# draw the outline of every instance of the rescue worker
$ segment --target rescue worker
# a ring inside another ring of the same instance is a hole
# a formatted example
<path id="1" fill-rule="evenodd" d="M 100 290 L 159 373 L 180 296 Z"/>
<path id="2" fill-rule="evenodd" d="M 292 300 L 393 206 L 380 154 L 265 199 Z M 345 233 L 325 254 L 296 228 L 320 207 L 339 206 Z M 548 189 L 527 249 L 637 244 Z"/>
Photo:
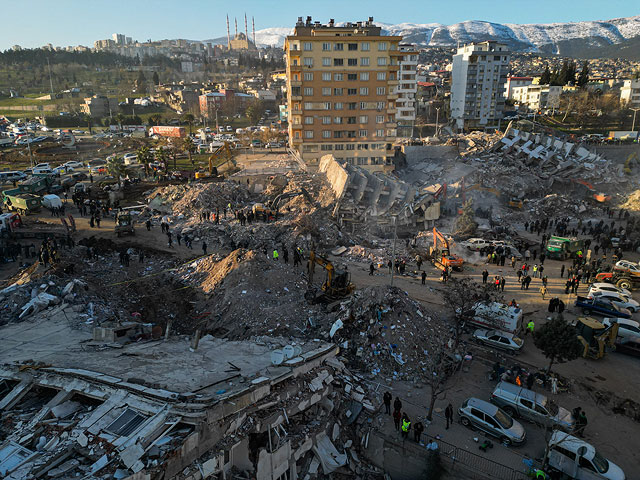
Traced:
<path id="1" fill-rule="evenodd" d="M 531 333 L 533 336 L 535 325 L 533 320 L 530 320 L 527 324 L 525 335 L 528 335 L 528 333 Z"/>
<path id="2" fill-rule="evenodd" d="M 409 430 L 411 429 L 411 422 L 409 418 L 405 412 L 402 417 L 402 421 L 401 432 L 402 438 L 405 439 L 408 437 Z"/>
<path id="3" fill-rule="evenodd" d="M 274 249 L 273 252 L 273 260 L 278 261 L 279 255 L 277 249 Z"/>

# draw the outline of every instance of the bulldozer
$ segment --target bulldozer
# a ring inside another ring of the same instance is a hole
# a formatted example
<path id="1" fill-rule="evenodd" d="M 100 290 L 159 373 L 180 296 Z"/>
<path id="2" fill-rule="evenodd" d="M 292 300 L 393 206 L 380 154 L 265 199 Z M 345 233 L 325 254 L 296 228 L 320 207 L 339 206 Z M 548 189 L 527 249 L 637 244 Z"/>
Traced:
<path id="1" fill-rule="evenodd" d="M 617 337 L 619 327 L 618 323 L 614 322 L 609 326 L 604 325 L 591 317 L 579 317 L 576 326 L 579 341 L 583 344 L 584 348 L 582 356 L 585 358 L 600 359 L 604 357 L 606 352 L 604 348 L 608 345 L 610 349 L 615 349 L 615 341 Z"/>
<path id="2" fill-rule="evenodd" d="M 441 270 L 448 268 L 462 271 L 464 260 L 458 256 L 450 252 L 450 248 L 448 240 L 434 226 L 433 231 L 434 244 L 430 251 L 430 257 L 435 267 Z"/>
<path id="3" fill-rule="evenodd" d="M 308 290 L 304 297 L 311 303 L 330 302 L 346 297 L 352 294 L 355 289 L 355 285 L 351 282 L 350 275 L 348 271 L 339 270 L 334 267 L 331 261 L 326 258 L 316 254 L 312 249 L 309 254 L 308 265 Z M 324 268 L 326 272 L 326 276 L 321 288 L 322 293 L 318 294 L 313 284 L 314 271 L 316 264 Z"/>
<path id="4" fill-rule="evenodd" d="M 120 211 L 116 213 L 115 232 L 118 237 L 129 234 L 130 235 L 135 235 L 134 222 L 131 214 L 127 211 Z"/>
<path id="5" fill-rule="evenodd" d="M 219 169 L 228 163 L 229 163 L 234 167 L 236 167 L 235 154 L 231 147 L 229 142 L 225 142 L 222 146 L 218 147 L 208 159 L 208 175 L 204 172 L 196 172 L 195 177 L 199 179 L 210 177 L 215 177 L 219 176 Z M 217 167 L 213 165 L 217 163 Z"/>

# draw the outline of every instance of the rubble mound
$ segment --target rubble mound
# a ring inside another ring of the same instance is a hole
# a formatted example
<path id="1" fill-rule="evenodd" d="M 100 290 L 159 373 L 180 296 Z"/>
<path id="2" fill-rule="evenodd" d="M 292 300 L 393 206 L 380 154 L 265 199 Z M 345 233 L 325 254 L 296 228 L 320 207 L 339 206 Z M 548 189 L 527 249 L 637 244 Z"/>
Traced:
<path id="1" fill-rule="evenodd" d="M 232 339 L 244 339 L 256 335 L 266 335 L 299 336 L 307 334 L 317 336 L 306 327 L 320 327 L 315 321 L 316 316 L 326 317 L 319 314 L 323 307 L 309 305 L 304 296 L 307 290 L 307 281 L 302 277 L 303 267 L 294 268 L 291 263 L 269 259 L 263 252 L 253 250 L 237 249 L 219 262 L 204 259 L 191 264 L 181 272 L 183 280 L 197 286 L 209 296 L 197 310 L 208 312 L 209 321 L 206 326 L 206 330 L 216 336 Z"/>
<path id="2" fill-rule="evenodd" d="M 336 332 L 334 340 L 346 347 L 344 352 L 355 363 L 374 377 L 380 374 L 396 378 L 414 378 L 424 376 L 425 357 L 429 355 L 430 345 L 435 341 L 440 344 L 449 336 L 449 328 L 445 321 L 426 311 L 422 305 L 412 299 L 400 288 L 388 286 L 371 286 L 355 292 L 351 300 L 343 303 L 341 311 L 336 318 L 337 326 L 342 325 Z"/>
<path id="3" fill-rule="evenodd" d="M 242 185 L 232 182 L 220 182 L 216 183 L 172 185 L 158 188 L 152 191 L 147 197 L 151 205 L 158 203 L 163 204 L 167 202 L 171 204 L 170 210 L 176 215 L 188 215 L 205 210 L 213 210 L 217 207 L 222 209 L 230 203 L 234 209 L 240 204 L 246 202 L 250 195 L 247 189 Z"/>
<path id="4" fill-rule="evenodd" d="M 629 211 L 636 211 L 634 212 L 640 211 L 640 190 L 636 190 L 631 193 L 628 197 L 627 201 L 621 205 L 621 209 L 622 208 Z"/>

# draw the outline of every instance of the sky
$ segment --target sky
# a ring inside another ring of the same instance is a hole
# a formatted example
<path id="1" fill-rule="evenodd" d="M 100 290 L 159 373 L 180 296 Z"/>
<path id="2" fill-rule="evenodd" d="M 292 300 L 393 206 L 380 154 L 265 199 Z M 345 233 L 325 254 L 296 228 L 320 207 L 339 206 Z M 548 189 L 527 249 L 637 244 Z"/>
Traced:
<path id="1" fill-rule="evenodd" d="M 55 46 L 80 45 L 93 46 L 94 40 L 110 38 L 112 33 L 122 33 L 139 41 L 181 38 L 201 40 L 226 36 L 226 13 L 230 17 L 232 33 L 234 29 L 233 20 L 237 16 L 239 30 L 244 30 L 244 13 L 248 15 L 251 32 L 251 16 L 255 17 L 256 30 L 272 27 L 293 27 L 298 16 L 310 16 L 325 23 L 332 17 L 338 22 L 366 20 L 370 16 L 382 23 L 433 23 L 450 24 L 468 20 L 484 20 L 499 23 L 545 23 L 608 19 L 640 15 L 640 1 L 633 0 L 538 0 L 534 2 L 521 0 L 391 0 L 240 0 L 223 2 L 218 0 L 131 0 L 127 1 L 117 0 L 30 0 L 19 8 L 2 8 L 3 19 L 0 31 L 0 51 L 17 44 L 27 48 L 39 47 L 51 43 Z"/>

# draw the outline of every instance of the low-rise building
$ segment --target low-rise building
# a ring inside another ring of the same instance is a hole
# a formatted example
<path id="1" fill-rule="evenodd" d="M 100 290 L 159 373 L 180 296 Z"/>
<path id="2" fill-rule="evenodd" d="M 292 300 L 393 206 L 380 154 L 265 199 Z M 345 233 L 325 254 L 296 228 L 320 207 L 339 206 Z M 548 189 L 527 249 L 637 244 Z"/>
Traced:
<path id="1" fill-rule="evenodd" d="M 620 91 L 620 99 L 621 103 L 629 107 L 636 108 L 640 108 L 640 79 L 629 79 L 624 81 L 624 83 Z"/>
<path id="2" fill-rule="evenodd" d="M 535 111 L 548 108 L 559 108 L 560 95 L 563 93 L 563 86 L 537 85 L 526 85 L 512 88 L 512 96 L 510 98 L 521 105 L 526 105 L 530 110 Z"/>
<path id="3" fill-rule="evenodd" d="M 505 88 L 505 97 L 508 99 L 513 99 L 513 89 L 517 87 L 524 87 L 533 84 L 533 77 L 519 77 L 509 76 L 507 80 Z"/>
<path id="4" fill-rule="evenodd" d="M 117 113 L 117 101 L 114 99 L 110 99 L 103 95 L 94 95 L 94 96 L 85 98 L 82 107 L 83 112 L 93 117 L 105 117 Z"/>

